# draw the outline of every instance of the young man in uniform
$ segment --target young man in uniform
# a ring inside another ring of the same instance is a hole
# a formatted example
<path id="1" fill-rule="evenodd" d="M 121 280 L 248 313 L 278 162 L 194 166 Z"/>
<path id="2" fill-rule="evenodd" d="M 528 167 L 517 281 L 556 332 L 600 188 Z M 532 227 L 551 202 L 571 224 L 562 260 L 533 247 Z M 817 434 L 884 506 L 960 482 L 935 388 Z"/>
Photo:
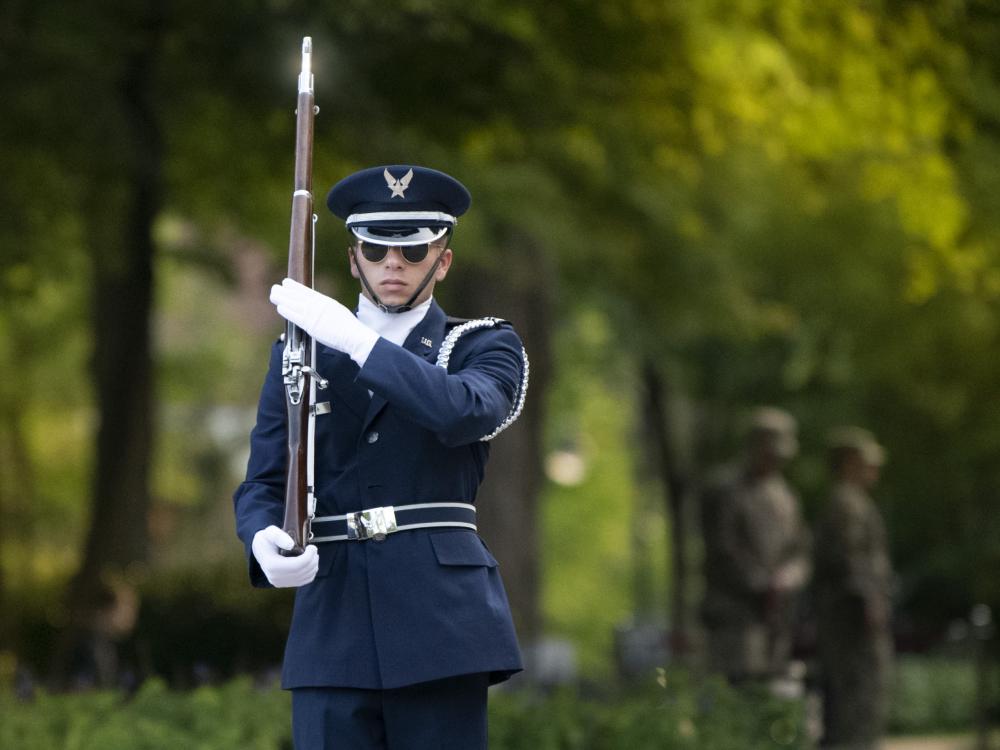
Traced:
<path id="1" fill-rule="evenodd" d="M 449 244 L 457 219 L 469 207 L 470 197 L 463 185 L 446 174 L 414 165 L 369 168 L 341 180 L 326 198 L 330 210 L 345 221 L 352 240 L 348 251 L 351 273 L 362 285 L 356 311 L 287 278 L 271 291 L 278 313 L 317 340 L 316 371 L 329 382 L 315 420 L 315 511 L 312 542 L 299 557 L 282 556 L 293 540 L 281 530 L 287 457 L 287 430 L 281 342 L 274 346 L 254 428 L 247 477 L 234 496 L 238 535 L 246 546 L 253 585 L 298 587 L 283 668 L 283 687 L 292 691 L 293 734 L 298 750 L 369 748 L 404 750 L 486 748 L 486 688 L 522 669 L 508 603 L 496 562 L 476 533 L 474 504 L 489 452 L 488 440 L 515 420 L 523 404 L 529 366 L 520 339 L 508 323 L 492 318 L 463 322 L 448 318 L 432 298 L 434 287 L 446 277 L 454 256 Z"/>

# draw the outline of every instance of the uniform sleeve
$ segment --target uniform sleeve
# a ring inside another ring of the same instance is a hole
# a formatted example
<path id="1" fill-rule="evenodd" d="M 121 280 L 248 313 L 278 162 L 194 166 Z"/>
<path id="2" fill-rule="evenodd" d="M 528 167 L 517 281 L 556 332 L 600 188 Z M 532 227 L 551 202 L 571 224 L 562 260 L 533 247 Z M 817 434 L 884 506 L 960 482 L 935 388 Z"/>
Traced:
<path id="1" fill-rule="evenodd" d="M 787 540 L 787 544 L 776 574 L 789 589 L 797 590 L 804 587 L 812 575 L 812 549 L 813 541 L 810 529 L 806 526 L 796 508 L 796 513 L 791 533 Z"/>
<path id="2" fill-rule="evenodd" d="M 766 591 L 771 581 L 771 573 L 759 560 L 750 539 L 746 524 L 745 510 L 734 494 L 720 499 L 718 511 L 718 528 L 720 560 L 724 566 L 726 578 L 737 588 L 746 593 L 760 594 Z"/>
<path id="3" fill-rule="evenodd" d="M 461 338 L 453 354 L 450 372 L 384 339 L 378 341 L 358 375 L 357 380 L 436 435 L 447 446 L 457 446 L 472 443 L 494 431 L 509 414 L 521 380 L 522 346 L 518 335 L 508 327 L 475 332 Z"/>
<path id="4" fill-rule="evenodd" d="M 245 546 L 251 581 L 255 586 L 270 587 L 251 550 L 252 540 L 257 531 L 272 524 L 280 526 L 283 518 L 285 481 L 287 469 L 287 417 L 281 369 L 282 345 L 278 343 L 273 346 L 269 367 L 259 400 L 256 424 L 250 435 L 250 453 L 245 481 L 240 484 L 233 496 L 237 534 Z"/>

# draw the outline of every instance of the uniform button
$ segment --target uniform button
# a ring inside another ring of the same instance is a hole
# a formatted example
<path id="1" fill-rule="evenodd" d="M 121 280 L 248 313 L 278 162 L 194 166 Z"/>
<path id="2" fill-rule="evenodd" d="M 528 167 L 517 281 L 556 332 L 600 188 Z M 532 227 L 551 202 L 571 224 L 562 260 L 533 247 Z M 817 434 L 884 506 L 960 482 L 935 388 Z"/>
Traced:
<path id="1" fill-rule="evenodd" d="M 366 440 L 369 444 L 373 444 L 379 440 L 379 434 L 377 431 L 373 431 L 367 434 Z"/>

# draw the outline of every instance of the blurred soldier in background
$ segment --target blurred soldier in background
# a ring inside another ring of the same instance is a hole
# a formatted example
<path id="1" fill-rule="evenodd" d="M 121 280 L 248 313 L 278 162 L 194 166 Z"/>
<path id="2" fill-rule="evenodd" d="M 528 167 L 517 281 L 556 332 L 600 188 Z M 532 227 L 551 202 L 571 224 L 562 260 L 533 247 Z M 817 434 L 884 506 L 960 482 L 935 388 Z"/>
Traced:
<path id="1" fill-rule="evenodd" d="M 808 533 L 802 521 L 798 499 L 782 475 L 783 466 L 798 453 L 797 424 L 790 414 L 775 408 L 760 408 L 753 414 L 741 465 L 725 469 L 709 483 L 701 498 L 702 528 L 704 537 L 706 590 L 701 615 L 707 632 L 707 667 L 734 682 L 784 677 L 789 668 L 796 600 L 809 575 Z"/>
<path id="2" fill-rule="evenodd" d="M 856 427 L 843 427 L 830 434 L 830 461 L 834 484 L 828 503 L 818 522 L 815 566 L 818 616 L 818 649 L 824 689 L 824 746 L 853 750 L 877 748 L 887 717 L 890 670 L 893 651 L 890 623 L 891 570 L 884 523 L 869 494 L 884 461 L 884 451 L 869 432 Z"/>

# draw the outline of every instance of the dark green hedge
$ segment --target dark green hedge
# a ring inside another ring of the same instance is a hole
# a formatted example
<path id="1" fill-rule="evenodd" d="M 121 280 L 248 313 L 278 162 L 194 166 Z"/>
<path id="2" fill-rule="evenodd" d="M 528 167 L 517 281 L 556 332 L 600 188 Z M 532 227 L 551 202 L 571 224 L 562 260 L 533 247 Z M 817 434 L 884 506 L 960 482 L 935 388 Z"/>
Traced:
<path id="1" fill-rule="evenodd" d="M 169 691 L 161 681 L 148 681 L 134 696 L 127 698 L 117 692 L 91 692 L 54 696 L 41 694 L 29 702 L 20 702 L 8 693 L 0 697 L 0 747 L 22 750 L 163 750 L 169 748 L 189 750 L 274 750 L 290 747 L 288 721 L 290 706 L 288 695 L 276 689 L 257 690 L 248 679 L 239 679 L 221 686 L 201 688 L 187 692 Z"/>
<path id="2" fill-rule="evenodd" d="M 640 750 L 644 748 L 688 748 L 702 750 L 753 750 L 757 748 L 808 748 L 800 704 L 776 699 L 761 693 L 737 692 L 716 681 L 694 684 L 681 677 L 670 677 L 654 688 L 626 696 L 584 698 L 569 692 L 544 696 L 530 692 L 498 691 L 491 697 L 490 746 L 493 750 Z M 290 748 L 290 703 L 288 695 L 274 687 L 258 688 L 248 679 L 238 679 L 225 684 L 186 692 L 170 691 L 160 681 L 149 681 L 131 698 L 112 692 L 92 692 L 60 696 L 40 694 L 32 701 L 20 701 L 9 693 L 0 695 L 0 747 L 21 750 L 176 750 L 281 750 Z"/>
<path id="3" fill-rule="evenodd" d="M 936 657 L 901 655 L 895 665 L 889 731 L 901 734 L 969 731 L 974 725 L 976 716 L 977 690 L 975 667 L 971 657 L 943 656 Z M 995 721 L 1000 703 L 1000 690 L 995 679 L 990 679 L 988 686 L 988 693 L 984 698 Z"/>
<path id="4" fill-rule="evenodd" d="M 803 749 L 813 747 L 807 735 L 804 709 L 802 703 L 775 698 L 762 690 L 734 690 L 717 679 L 694 683 L 681 674 L 673 675 L 662 673 L 659 687 L 609 699 L 592 698 L 582 699 L 570 693 L 556 694 L 543 698 L 527 693 L 500 694 L 492 699 L 490 733 L 492 750 L 755 750 L 767 748 Z"/>

